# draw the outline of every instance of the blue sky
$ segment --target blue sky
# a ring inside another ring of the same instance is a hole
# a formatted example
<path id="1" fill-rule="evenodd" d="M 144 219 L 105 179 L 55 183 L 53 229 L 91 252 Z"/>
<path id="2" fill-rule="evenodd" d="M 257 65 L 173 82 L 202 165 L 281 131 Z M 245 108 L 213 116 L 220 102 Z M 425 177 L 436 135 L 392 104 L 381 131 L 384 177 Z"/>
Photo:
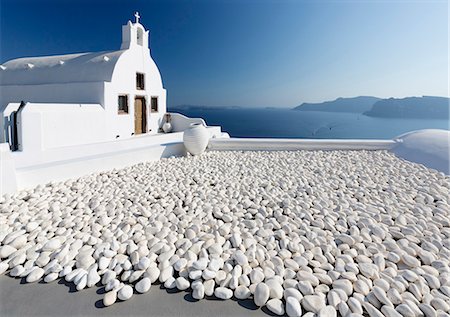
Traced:
<path id="1" fill-rule="evenodd" d="M 449 96 L 448 18 L 448 1 L 169 1 L 130 0 L 90 1 L 53 0 L 49 1 L 0 0 L 0 63 L 18 57 L 120 49 L 121 25 L 133 18 L 134 11 L 140 11 L 142 25 L 151 30 L 150 44 L 153 56 L 162 74 L 164 84 L 168 91 L 168 105 L 186 104 L 228 106 L 269 106 L 292 107 L 304 102 L 315 102 L 359 95 L 372 95 L 382 97 L 398 97 L 428 95 Z"/>

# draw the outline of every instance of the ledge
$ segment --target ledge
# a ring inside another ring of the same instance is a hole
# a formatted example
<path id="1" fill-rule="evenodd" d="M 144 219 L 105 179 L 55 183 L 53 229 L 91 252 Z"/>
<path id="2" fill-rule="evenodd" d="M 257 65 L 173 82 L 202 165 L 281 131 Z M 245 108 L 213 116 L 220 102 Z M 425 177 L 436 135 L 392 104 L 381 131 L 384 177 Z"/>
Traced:
<path id="1" fill-rule="evenodd" d="M 398 143 L 393 140 L 376 140 L 354 139 L 282 139 L 260 138 L 230 138 L 228 139 L 211 139 L 208 146 L 208 150 L 242 150 L 249 151 L 253 150 L 258 151 L 269 151 L 292 150 L 390 150 Z"/>

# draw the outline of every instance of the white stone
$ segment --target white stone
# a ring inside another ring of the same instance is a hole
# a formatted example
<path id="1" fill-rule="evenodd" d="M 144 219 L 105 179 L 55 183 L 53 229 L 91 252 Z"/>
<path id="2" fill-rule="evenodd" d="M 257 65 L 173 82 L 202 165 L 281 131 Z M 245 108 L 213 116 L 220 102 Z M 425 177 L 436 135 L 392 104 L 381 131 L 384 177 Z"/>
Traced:
<path id="1" fill-rule="evenodd" d="M 234 254 L 234 258 L 237 263 L 242 266 L 248 264 L 248 260 L 246 256 L 241 250 L 237 250 Z"/>
<path id="2" fill-rule="evenodd" d="M 205 295 L 208 296 L 212 296 L 214 293 L 214 288 L 215 284 L 214 280 L 208 280 L 203 283 L 205 291 Z"/>
<path id="3" fill-rule="evenodd" d="M 45 243 L 46 244 L 42 247 L 42 251 L 53 251 L 61 247 L 62 244 L 61 243 L 60 239 L 56 238 L 54 238 Z"/>
<path id="4" fill-rule="evenodd" d="M 272 298 L 274 299 L 270 299 L 266 304 L 266 306 L 270 311 L 279 316 L 284 315 L 285 311 L 283 302 L 280 299 L 276 298 Z"/>
<path id="5" fill-rule="evenodd" d="M 431 300 L 430 305 L 437 310 L 441 310 L 445 312 L 449 312 L 450 310 L 450 305 L 443 300 L 444 299 L 439 298 L 435 298 Z"/>
<path id="6" fill-rule="evenodd" d="M 372 291 L 379 301 L 381 303 L 385 305 L 392 306 L 393 306 L 392 302 L 388 299 L 386 292 L 384 290 L 377 286 L 374 286 L 372 290 Z"/>
<path id="7" fill-rule="evenodd" d="M 231 289 L 224 287 L 219 287 L 214 290 L 214 294 L 217 298 L 222 299 L 229 299 L 233 296 L 233 292 Z"/>
<path id="8" fill-rule="evenodd" d="M 125 301 L 131 298 L 133 294 L 133 288 L 129 285 L 125 285 L 118 291 L 117 295 L 117 299 L 118 298 L 123 301 Z"/>
<path id="9" fill-rule="evenodd" d="M 412 309 L 406 304 L 400 304 L 394 309 L 403 316 L 406 317 L 414 317 L 415 315 Z"/>
<path id="10" fill-rule="evenodd" d="M 173 266 L 176 271 L 180 271 L 187 265 L 188 261 L 184 258 L 181 258 L 175 262 Z"/>
<path id="11" fill-rule="evenodd" d="M 414 268 L 420 266 L 420 261 L 416 258 L 406 253 L 404 253 L 401 258 L 405 264 L 406 264 L 410 267 Z"/>
<path id="12" fill-rule="evenodd" d="M 27 242 L 27 236 L 23 235 L 21 235 L 14 239 L 10 244 L 10 246 L 16 249 L 19 249 L 23 247 Z"/>
<path id="13" fill-rule="evenodd" d="M 7 258 L 12 254 L 17 251 L 17 249 L 9 245 L 5 245 L 0 247 L 0 258 Z"/>
<path id="14" fill-rule="evenodd" d="M 392 306 L 385 305 L 381 307 L 381 312 L 382 312 L 384 316 L 389 317 L 402 317 L 402 315 L 395 310 Z"/>
<path id="15" fill-rule="evenodd" d="M 12 269 L 10 270 L 9 275 L 12 277 L 16 277 L 21 275 L 25 270 L 25 268 L 21 265 L 17 265 L 19 266 L 16 266 Z"/>
<path id="16" fill-rule="evenodd" d="M 293 288 L 285 288 L 283 294 L 284 299 L 287 299 L 289 297 L 293 297 L 297 299 L 300 302 L 303 297 L 303 295 L 297 289 Z"/>
<path id="17" fill-rule="evenodd" d="M 164 287 L 168 289 L 172 289 L 176 287 L 176 279 L 172 276 L 170 276 L 164 283 Z"/>
<path id="18" fill-rule="evenodd" d="M 265 282 L 268 287 L 269 287 L 270 291 L 269 297 L 272 298 L 282 299 L 283 297 L 283 292 L 284 290 L 281 284 L 277 280 L 273 279 L 270 279 Z"/>
<path id="19" fill-rule="evenodd" d="M 247 286 L 241 285 L 239 285 L 234 291 L 234 296 L 238 299 L 246 299 L 250 297 L 251 295 L 251 293 Z"/>
<path id="20" fill-rule="evenodd" d="M 160 275 L 160 270 L 156 267 L 151 267 L 145 272 L 147 273 L 149 278 L 150 278 L 151 283 L 153 283 L 159 279 Z M 167 268 L 165 269 L 168 271 L 164 273 L 170 274 L 170 270 Z M 167 279 L 166 277 L 165 279 Z"/>
<path id="21" fill-rule="evenodd" d="M 267 284 L 260 282 L 262 283 L 257 284 L 254 294 L 254 301 L 255 305 L 260 307 L 264 306 L 269 299 L 270 295 L 270 290 Z"/>
<path id="22" fill-rule="evenodd" d="M 364 301 L 363 306 L 365 310 L 369 315 L 371 317 L 383 317 L 383 314 L 371 304 L 367 302 L 365 302 Z"/>
<path id="23" fill-rule="evenodd" d="M 325 307 L 325 299 L 317 295 L 307 295 L 305 296 L 304 296 L 301 302 L 302 305 L 305 310 L 315 313 L 318 313 L 321 309 Z"/>
<path id="24" fill-rule="evenodd" d="M 151 286 L 151 282 L 149 278 L 147 277 L 146 277 L 142 279 L 135 284 L 135 289 L 137 292 L 142 294 L 147 292 L 150 290 Z"/>
<path id="25" fill-rule="evenodd" d="M 26 278 L 26 282 L 28 283 L 32 283 L 37 281 L 41 279 L 41 278 L 44 274 L 45 271 L 41 268 L 37 267 L 35 267 L 28 275 Z"/>
<path id="26" fill-rule="evenodd" d="M 189 288 L 190 286 L 190 284 L 188 280 L 183 277 L 178 277 L 176 280 L 176 287 L 180 290 L 185 290 Z"/>
<path id="27" fill-rule="evenodd" d="M 302 316 L 302 311 L 300 303 L 296 298 L 292 297 L 288 297 L 286 300 L 286 314 L 290 317 L 298 317 Z"/>
<path id="28" fill-rule="evenodd" d="M 147 257 L 142 257 L 139 261 L 137 265 L 137 268 L 140 270 L 145 270 L 149 267 L 151 262 L 150 261 Z"/>
<path id="29" fill-rule="evenodd" d="M 343 279 L 338 279 L 332 283 L 333 288 L 338 288 L 343 290 L 348 296 L 352 294 L 353 292 L 353 288 L 352 284 L 349 280 Z"/>
<path id="30" fill-rule="evenodd" d="M 193 290 L 192 295 L 193 298 L 199 300 L 204 298 L 205 294 L 205 290 L 204 285 L 203 285 L 200 280 L 200 283 L 197 283 L 194 287 L 194 285 L 192 286 Z"/>
<path id="31" fill-rule="evenodd" d="M 337 312 L 335 308 L 332 306 L 329 305 L 324 307 L 319 311 L 318 316 L 321 317 L 335 317 L 337 316 Z"/>
<path id="32" fill-rule="evenodd" d="M 253 284 L 257 284 L 263 281 L 265 276 L 262 270 L 254 269 L 253 269 L 250 274 L 250 279 L 252 283 Z"/>
<path id="33" fill-rule="evenodd" d="M 95 269 L 91 269 L 88 273 L 87 278 L 87 286 L 88 288 L 92 287 L 97 284 L 97 283 L 101 281 L 101 278 L 97 271 Z"/>
<path id="34" fill-rule="evenodd" d="M 58 277 L 58 273 L 51 273 L 46 276 L 45 275 L 44 281 L 45 283 L 49 283 L 55 281 Z"/>
<path id="35" fill-rule="evenodd" d="M 7 269 L 8 271 L 9 265 L 7 262 L 0 262 L 0 275 L 6 272 Z"/>
<path id="36" fill-rule="evenodd" d="M 104 306 L 110 306 L 116 302 L 117 298 L 117 292 L 116 290 L 112 290 L 112 291 L 106 293 L 103 299 L 103 302 Z"/>
<path id="37" fill-rule="evenodd" d="M 426 317 L 436 317 L 437 315 L 436 310 L 429 304 L 421 303 L 418 305 L 420 310 L 423 312 Z"/>
<path id="38" fill-rule="evenodd" d="M 87 274 L 83 274 L 83 276 L 78 280 L 77 281 L 75 284 L 76 284 L 76 289 L 79 291 L 83 289 L 87 286 Z"/>
<path id="39" fill-rule="evenodd" d="M 111 261 L 111 259 L 106 257 L 102 257 L 99 259 L 98 266 L 100 270 L 102 270 L 107 268 Z"/>
<path id="40" fill-rule="evenodd" d="M 208 264 L 208 260 L 206 258 L 202 258 L 198 260 L 194 262 L 193 262 L 192 266 L 196 269 L 198 270 L 202 270 L 206 269 L 206 268 Z"/>
<path id="41" fill-rule="evenodd" d="M 211 270 L 216 272 L 220 270 L 223 266 L 223 260 L 217 258 L 213 258 L 209 263 L 208 266 Z"/>

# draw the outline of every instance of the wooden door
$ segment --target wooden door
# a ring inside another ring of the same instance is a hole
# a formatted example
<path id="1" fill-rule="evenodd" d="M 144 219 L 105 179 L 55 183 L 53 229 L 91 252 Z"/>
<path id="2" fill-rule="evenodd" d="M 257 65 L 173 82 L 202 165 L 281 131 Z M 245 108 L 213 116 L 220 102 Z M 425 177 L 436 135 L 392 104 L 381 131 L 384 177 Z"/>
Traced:
<path id="1" fill-rule="evenodd" d="M 135 134 L 139 134 L 146 133 L 147 128 L 146 119 L 146 110 L 145 99 L 141 97 L 136 97 L 135 100 L 134 116 L 135 130 Z"/>

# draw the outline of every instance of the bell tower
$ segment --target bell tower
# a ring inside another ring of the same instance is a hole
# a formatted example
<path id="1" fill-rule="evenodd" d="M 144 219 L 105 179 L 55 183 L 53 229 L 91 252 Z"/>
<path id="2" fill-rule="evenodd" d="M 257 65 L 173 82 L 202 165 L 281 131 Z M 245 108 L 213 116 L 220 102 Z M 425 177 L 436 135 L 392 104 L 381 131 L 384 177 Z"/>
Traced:
<path id="1" fill-rule="evenodd" d="M 148 39 L 149 31 L 145 29 L 143 25 L 139 23 L 140 16 L 138 12 L 134 13 L 135 18 L 135 22 L 133 23 L 130 21 L 125 25 L 122 26 L 122 40 L 121 49 L 128 49 L 138 47 L 149 49 L 148 44 Z"/>

